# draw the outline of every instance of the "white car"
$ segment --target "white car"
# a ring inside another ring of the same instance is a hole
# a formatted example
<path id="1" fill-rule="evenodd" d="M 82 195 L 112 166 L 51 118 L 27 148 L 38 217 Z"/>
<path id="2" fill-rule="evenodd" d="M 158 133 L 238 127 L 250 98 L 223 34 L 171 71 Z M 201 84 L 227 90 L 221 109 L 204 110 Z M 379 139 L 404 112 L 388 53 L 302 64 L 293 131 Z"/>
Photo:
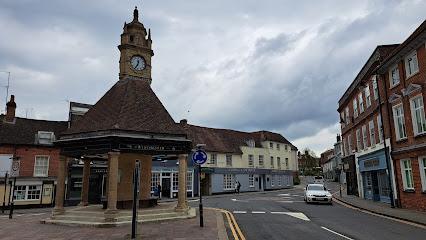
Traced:
<path id="1" fill-rule="evenodd" d="M 314 183 L 320 184 L 324 184 L 324 178 L 321 176 L 315 176 L 314 179 Z"/>
<path id="2" fill-rule="evenodd" d="M 327 203 L 332 204 L 332 196 L 330 192 L 326 188 L 323 184 L 308 184 L 304 192 L 304 201 L 308 203 L 316 202 L 321 203 Z"/>

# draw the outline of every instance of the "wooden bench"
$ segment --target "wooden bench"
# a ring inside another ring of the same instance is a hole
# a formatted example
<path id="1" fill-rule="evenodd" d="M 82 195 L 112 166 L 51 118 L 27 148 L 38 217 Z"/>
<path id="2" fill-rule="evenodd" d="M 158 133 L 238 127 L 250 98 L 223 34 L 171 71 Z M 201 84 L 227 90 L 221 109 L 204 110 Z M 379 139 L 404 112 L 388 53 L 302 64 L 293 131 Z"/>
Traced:
<path id="1" fill-rule="evenodd" d="M 154 197 L 150 197 L 150 198 L 139 199 L 139 208 L 147 208 L 152 207 L 156 205 L 158 205 L 158 198 Z M 133 200 L 117 200 L 117 209 L 132 209 L 133 207 Z M 103 208 L 103 209 L 107 209 L 108 201 L 106 200 L 102 200 Z"/>

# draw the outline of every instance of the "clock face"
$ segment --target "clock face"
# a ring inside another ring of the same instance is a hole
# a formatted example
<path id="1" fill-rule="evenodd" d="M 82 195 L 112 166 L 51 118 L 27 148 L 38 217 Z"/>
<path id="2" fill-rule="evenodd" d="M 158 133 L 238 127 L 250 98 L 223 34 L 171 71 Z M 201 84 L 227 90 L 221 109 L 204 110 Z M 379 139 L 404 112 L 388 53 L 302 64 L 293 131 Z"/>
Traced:
<path id="1" fill-rule="evenodd" d="M 132 65 L 133 69 L 140 71 L 144 69 L 145 69 L 146 65 L 146 63 L 143 57 L 138 55 L 136 55 L 132 57 L 130 61 L 131 63 L 131 67 Z"/>

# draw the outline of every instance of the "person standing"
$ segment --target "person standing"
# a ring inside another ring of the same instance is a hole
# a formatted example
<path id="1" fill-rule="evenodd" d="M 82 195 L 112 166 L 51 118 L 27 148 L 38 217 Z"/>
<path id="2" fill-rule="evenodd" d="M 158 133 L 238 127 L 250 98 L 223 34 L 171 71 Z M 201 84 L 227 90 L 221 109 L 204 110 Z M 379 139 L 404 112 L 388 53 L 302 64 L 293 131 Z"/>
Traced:
<path id="1" fill-rule="evenodd" d="M 158 194 L 159 200 L 161 200 L 162 194 L 162 188 L 160 184 L 159 183 L 157 189 L 158 187 Z"/>
<path id="2" fill-rule="evenodd" d="M 238 193 L 238 182 L 235 182 L 235 193 Z"/>
<path id="3" fill-rule="evenodd" d="M 239 181 L 238 180 L 237 187 L 237 192 L 240 193 L 240 189 L 241 185 Z"/>

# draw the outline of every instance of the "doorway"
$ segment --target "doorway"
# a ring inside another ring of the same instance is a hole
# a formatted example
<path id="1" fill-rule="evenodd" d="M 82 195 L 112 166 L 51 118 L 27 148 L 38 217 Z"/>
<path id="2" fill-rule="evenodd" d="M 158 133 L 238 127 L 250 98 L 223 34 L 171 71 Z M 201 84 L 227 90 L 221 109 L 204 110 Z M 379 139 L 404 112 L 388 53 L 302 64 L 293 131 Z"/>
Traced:
<path id="1" fill-rule="evenodd" d="M 163 197 L 167 197 L 170 198 L 170 193 L 171 183 L 170 178 L 164 178 L 163 176 L 162 181 L 162 185 L 161 183 L 162 191 L 162 195 Z"/>
<path id="2" fill-rule="evenodd" d="M 264 180 L 263 175 L 259 175 L 259 181 L 258 182 L 259 186 L 257 187 L 259 187 L 259 191 L 263 191 L 263 178 Z"/>
<path id="3" fill-rule="evenodd" d="M 376 171 L 372 171 L 371 174 L 372 178 L 373 192 L 373 200 L 376 201 L 380 201 L 380 193 L 378 181 L 378 175 L 377 177 L 378 172 Z"/>

